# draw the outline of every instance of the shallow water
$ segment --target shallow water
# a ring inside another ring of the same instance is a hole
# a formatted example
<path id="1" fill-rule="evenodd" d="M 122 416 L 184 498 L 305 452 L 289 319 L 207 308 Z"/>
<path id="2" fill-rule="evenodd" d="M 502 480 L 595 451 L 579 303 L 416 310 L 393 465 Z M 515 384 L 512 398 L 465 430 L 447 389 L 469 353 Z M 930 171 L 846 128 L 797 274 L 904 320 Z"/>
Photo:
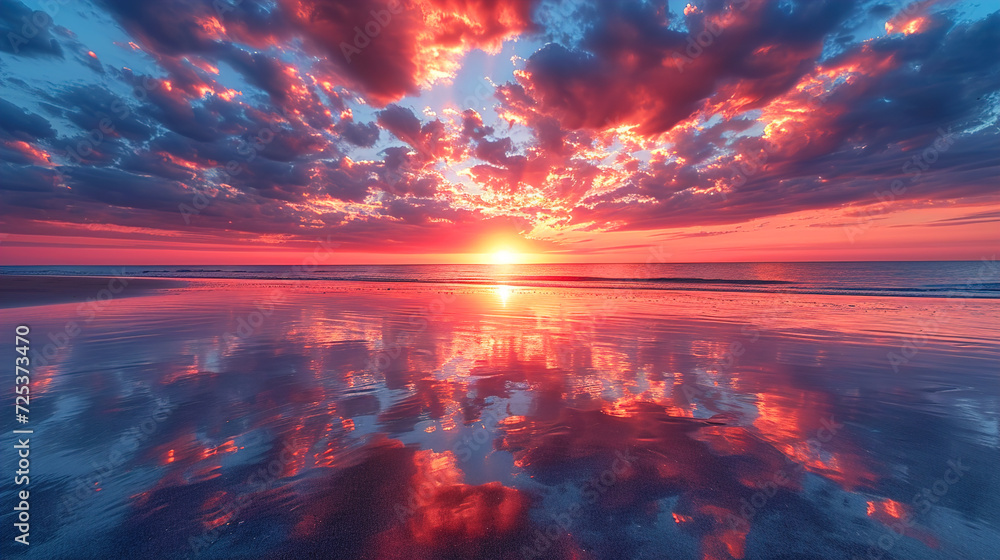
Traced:
<path id="1" fill-rule="evenodd" d="M 455 284 L 460 286 L 504 284 L 519 287 L 576 288 L 595 290 L 653 290 L 809 294 L 892 297 L 951 297 L 1000 299 L 1000 268 L 994 256 L 977 261 L 731 263 L 674 263 L 662 262 L 668 255 L 654 248 L 645 263 L 589 264 L 584 263 L 487 265 L 483 264 L 416 265 L 371 265 L 229 266 L 207 267 L 177 266 L 14 266 L 0 267 L 0 275 L 91 276 L 116 276 L 166 278 L 225 278 L 255 280 L 334 280 L 371 283 L 402 283 Z"/>
<path id="2" fill-rule="evenodd" d="M 35 352 L 32 385 L 31 545 L 26 552 L 4 541 L 4 551 L 29 558 L 664 558 L 674 559 L 785 558 L 993 558 L 1000 547 L 1000 429 L 1000 328 L 995 300 L 955 298 L 886 298 L 799 294 L 663 292 L 588 289 L 395 285 L 338 282 L 212 281 L 183 289 L 104 302 L 93 307 L 64 304 L 1 310 L 0 327 L 29 324 Z M 81 332 L 62 339 L 68 321 L 75 321 Z M 12 504 L 14 487 L 6 484 L 0 502 Z M 12 455 L 4 453 L 4 472 L 14 472 Z"/>

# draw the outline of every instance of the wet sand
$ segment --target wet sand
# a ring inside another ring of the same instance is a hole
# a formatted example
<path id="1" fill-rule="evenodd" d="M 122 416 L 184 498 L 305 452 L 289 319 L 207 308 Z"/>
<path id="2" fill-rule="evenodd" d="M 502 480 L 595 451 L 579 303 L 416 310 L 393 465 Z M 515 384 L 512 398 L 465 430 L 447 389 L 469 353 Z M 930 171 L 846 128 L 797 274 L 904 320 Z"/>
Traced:
<path id="1" fill-rule="evenodd" d="M 29 558 L 503 558 L 680 559 L 876 558 L 919 559 L 986 558 L 1000 546 L 1000 485 L 997 481 L 1000 337 L 996 300 L 553 289 L 329 282 L 211 280 L 109 300 L 86 314 L 71 305 L 43 305 L 0 310 L 0 330 L 29 323 L 38 357 L 32 361 L 32 424 L 40 446 L 32 451 L 34 534 L 44 535 Z M 72 320 L 79 333 L 50 348 Z M 12 501 L 9 484 L 0 489 L 0 504 Z"/>
<path id="2" fill-rule="evenodd" d="M 101 294 L 103 289 L 113 297 L 132 297 L 148 294 L 153 291 L 186 286 L 187 282 L 182 280 L 153 278 L 126 278 L 120 279 L 105 277 L 75 276 L 24 276 L 0 275 L 0 308 L 10 308 L 61 303 L 76 303 L 87 302 L 89 297 L 95 300 L 109 296 Z"/>

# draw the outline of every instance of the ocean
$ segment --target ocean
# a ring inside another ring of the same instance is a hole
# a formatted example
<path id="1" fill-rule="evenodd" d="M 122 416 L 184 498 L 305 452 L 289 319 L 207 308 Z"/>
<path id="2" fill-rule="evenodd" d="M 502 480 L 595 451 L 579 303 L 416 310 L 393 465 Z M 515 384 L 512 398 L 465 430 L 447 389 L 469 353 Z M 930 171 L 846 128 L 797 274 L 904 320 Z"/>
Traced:
<path id="1" fill-rule="evenodd" d="M 12 427 L 30 428 L 30 559 L 988 560 L 1000 549 L 1000 304 L 994 262 L 294 267 L 4 267 L 4 291 L 14 294 L 0 310 L 5 354 L 14 363 L 15 333 L 24 334 L 30 379 L 30 422 L 13 424 L 14 378 L 5 390 Z M 19 487 L 0 487 L 0 526 L 13 527 Z M 2 471 L 14 475 L 17 453 L 3 453 Z"/>
<path id="2" fill-rule="evenodd" d="M 0 274 L 72 276 L 113 276 L 179 278 L 288 279 L 389 283 L 394 282 L 468 285 L 495 285 L 631 290 L 731 291 L 770 293 L 885 296 L 890 297 L 941 297 L 1000 298 L 999 265 L 995 259 L 978 261 L 763 263 L 699 263 L 446 265 L 224 266 L 124 266 L 0 267 Z"/>

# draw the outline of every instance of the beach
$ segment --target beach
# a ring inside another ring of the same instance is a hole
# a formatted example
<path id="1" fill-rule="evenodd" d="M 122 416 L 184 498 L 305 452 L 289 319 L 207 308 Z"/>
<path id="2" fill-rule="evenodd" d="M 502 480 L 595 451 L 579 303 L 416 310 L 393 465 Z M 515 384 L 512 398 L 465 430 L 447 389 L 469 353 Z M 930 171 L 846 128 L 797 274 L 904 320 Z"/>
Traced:
<path id="1" fill-rule="evenodd" d="M 1000 546 L 1000 488 L 997 484 L 1000 339 L 998 300 L 955 297 L 890 297 L 718 291 L 650 290 L 263 279 L 132 279 L 109 299 L 97 296 L 111 278 L 5 278 L 5 285 L 68 297 L 26 300 L 0 311 L 3 330 L 29 325 L 32 356 L 32 558 L 255 558 L 789 558 L 989 558 Z M 4 487 L 0 500 L 11 503 L 13 487 Z"/>
<path id="2" fill-rule="evenodd" d="M 158 278 L 130 278 L 79 276 L 32 276 L 0 275 L 0 308 L 20 307 L 73 302 L 80 304 L 108 301 L 116 297 L 133 297 L 160 289 L 185 286 L 184 280 Z"/>
<path id="3" fill-rule="evenodd" d="M 0 447 L 0 560 L 1000 560 L 1000 1 L 707 0 L 698 2 L 545 0 L 43 1 L 2 0 L 0 76 L 0 339 L 7 435 Z"/>

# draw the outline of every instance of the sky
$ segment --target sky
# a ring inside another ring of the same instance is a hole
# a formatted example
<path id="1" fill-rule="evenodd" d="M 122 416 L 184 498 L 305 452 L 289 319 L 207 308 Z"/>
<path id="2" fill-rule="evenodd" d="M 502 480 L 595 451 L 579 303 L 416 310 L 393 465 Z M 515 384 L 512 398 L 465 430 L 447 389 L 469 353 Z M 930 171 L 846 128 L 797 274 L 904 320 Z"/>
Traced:
<path id="1" fill-rule="evenodd" d="M 935 260 L 991 258 L 1000 239 L 1000 9 L 991 1 L 750 0 L 683 2 L 488 0 L 98 0 L 0 0 L 0 263 L 5 265 L 114 264 L 298 264 L 320 248 L 335 247 L 331 263 L 548 262 Z"/>

